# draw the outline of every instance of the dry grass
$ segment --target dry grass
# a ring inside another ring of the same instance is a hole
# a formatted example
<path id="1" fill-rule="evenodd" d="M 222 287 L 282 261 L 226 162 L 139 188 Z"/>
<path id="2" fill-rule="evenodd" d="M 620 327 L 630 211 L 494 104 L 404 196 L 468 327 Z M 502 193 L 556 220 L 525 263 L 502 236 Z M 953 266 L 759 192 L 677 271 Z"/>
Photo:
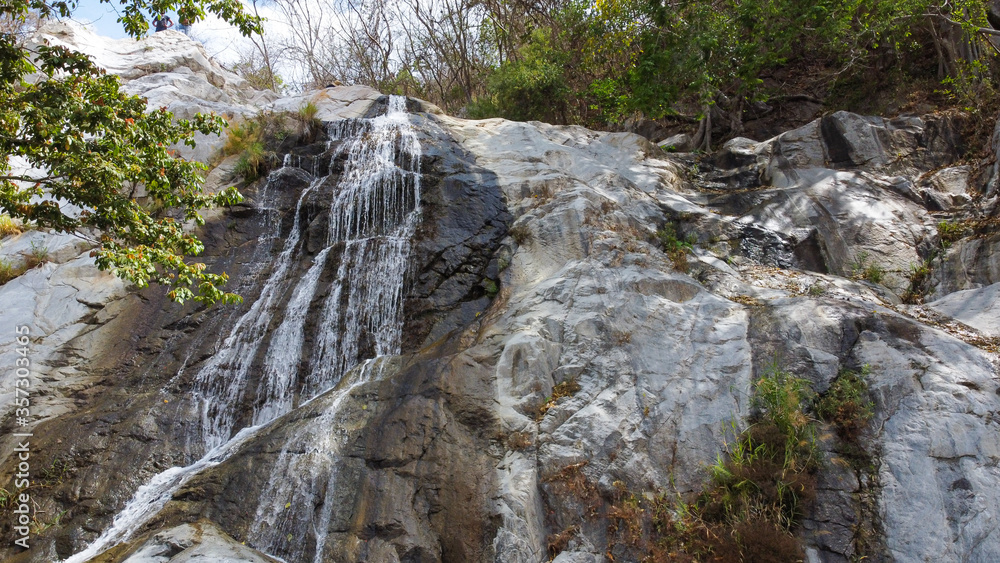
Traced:
<path id="1" fill-rule="evenodd" d="M 4 284 L 18 276 L 25 271 L 18 268 L 15 268 L 10 261 L 2 258 L 0 258 L 0 285 Z"/>
<path id="2" fill-rule="evenodd" d="M 0 217 L 0 237 L 3 237 L 20 234 L 22 231 L 15 223 L 13 219 L 8 214 L 2 214 Z"/>
<path id="3" fill-rule="evenodd" d="M 580 390 L 580 385 L 572 378 L 556 384 L 553 388 L 551 396 L 547 398 L 545 402 L 539 409 L 537 419 L 540 420 L 551 408 L 555 407 L 560 398 L 571 396 Z"/>

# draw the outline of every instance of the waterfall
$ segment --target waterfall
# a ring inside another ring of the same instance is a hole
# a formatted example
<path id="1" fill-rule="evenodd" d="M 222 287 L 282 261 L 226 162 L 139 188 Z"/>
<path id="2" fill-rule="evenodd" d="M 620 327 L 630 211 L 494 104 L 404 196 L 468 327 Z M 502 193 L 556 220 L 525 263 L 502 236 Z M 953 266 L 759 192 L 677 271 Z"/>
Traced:
<path id="1" fill-rule="evenodd" d="M 341 141 L 338 153 L 347 157 L 330 205 L 326 244 L 303 275 L 295 280 L 295 266 L 303 251 L 303 205 L 309 196 L 325 188 L 326 177 L 315 178 L 299 196 L 291 229 L 258 298 L 237 321 L 216 352 L 194 377 L 193 394 L 199 405 L 204 456 L 190 466 L 170 468 L 139 489 L 107 530 L 85 550 L 68 559 L 66 563 L 79 563 L 124 540 L 164 506 L 179 488 L 201 471 L 226 460 L 271 421 L 338 385 L 345 374 L 352 373 L 352 380 L 343 382 L 320 417 L 332 425 L 344 401 L 354 388 L 381 375 L 383 362 L 379 358 L 400 353 L 403 287 L 412 236 L 420 219 L 420 144 L 406 114 L 404 97 L 391 96 L 386 114 L 372 119 L 345 120 L 331 126 L 330 137 Z M 257 509 L 258 519 L 249 539 L 260 548 L 287 551 L 281 526 L 265 525 L 287 503 L 300 503 L 305 520 L 316 537 L 316 558 L 320 560 L 333 508 L 334 468 L 340 442 L 331 431 L 319 436 L 295 433 L 279 457 Z M 314 306 L 324 269 L 339 256 L 336 275 L 319 307 Z M 310 314 L 317 329 L 308 353 L 302 353 Z M 251 398 L 250 426 L 238 430 L 239 412 Z M 310 485 L 291 490 L 291 474 L 310 475 Z M 255 364 L 266 344 L 263 365 Z M 282 322 L 269 331 L 279 313 Z M 322 504 L 316 520 L 313 509 Z M 281 298 L 291 290 L 287 304 Z"/>
<path id="2" fill-rule="evenodd" d="M 337 464 L 348 433 L 343 427 L 341 407 L 354 390 L 364 384 L 381 379 L 387 373 L 384 357 L 364 361 L 358 368 L 348 372 L 349 380 L 342 382 L 333 395 L 325 399 L 327 406 L 315 421 L 290 435 L 270 471 L 271 478 L 261 492 L 253 523 L 248 536 L 251 545 L 269 554 L 278 555 L 290 562 L 307 561 L 305 555 L 309 547 L 314 546 L 313 563 L 322 563 L 326 539 L 337 498 Z M 313 535 L 313 544 L 306 540 L 305 534 Z"/>
<path id="3" fill-rule="evenodd" d="M 259 346 L 264 339 L 275 310 L 279 305 L 280 289 L 286 280 L 300 237 L 300 220 L 302 204 L 306 197 L 324 178 L 317 178 L 301 195 L 296 205 L 292 229 L 259 297 L 238 321 L 218 352 L 212 356 L 196 377 L 195 393 L 201 400 L 201 410 L 203 441 L 206 450 L 212 450 L 230 439 L 236 419 L 236 409 L 245 394 L 253 362 Z"/>
<path id="4" fill-rule="evenodd" d="M 315 337 L 302 397 L 311 397 L 329 388 L 365 356 L 382 357 L 396 355 L 400 352 L 403 287 L 411 240 L 419 220 L 419 166 L 420 146 L 404 112 L 405 98 L 392 97 L 387 115 L 372 120 L 343 122 L 337 136 L 347 139 L 341 148 L 348 156 L 330 211 L 328 248 L 343 247 L 337 274 L 321 310 L 319 326 L 324 328 Z M 252 544 L 269 553 L 281 552 L 291 561 L 301 561 L 307 548 L 300 534 L 311 529 L 315 538 L 314 562 L 322 561 L 325 539 L 335 501 L 336 462 L 343 437 L 334 430 L 341 403 L 353 388 L 383 373 L 379 362 L 365 362 L 349 386 L 343 385 L 314 426 L 324 430 L 317 436 L 304 429 L 290 436 L 270 473 L 271 479 L 260 495 L 255 522 L 248 537 Z M 299 356 L 304 315 L 297 312 L 307 305 L 297 289 L 284 320 L 272 340 L 272 345 L 277 366 Z M 279 369 L 267 372 L 268 381 L 276 381 L 267 394 L 275 406 L 290 399 L 289 378 L 279 380 Z M 299 282 L 303 297 L 313 283 L 312 270 Z M 289 337 L 282 337 L 287 321 Z"/>

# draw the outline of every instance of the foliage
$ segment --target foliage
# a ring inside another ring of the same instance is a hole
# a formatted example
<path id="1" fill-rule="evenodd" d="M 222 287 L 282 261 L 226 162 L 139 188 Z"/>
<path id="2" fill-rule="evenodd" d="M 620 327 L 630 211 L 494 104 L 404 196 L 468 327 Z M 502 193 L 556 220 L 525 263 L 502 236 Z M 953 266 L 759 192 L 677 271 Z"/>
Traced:
<path id="1" fill-rule="evenodd" d="M 569 378 L 555 385 L 552 390 L 552 394 L 546 398 L 544 404 L 540 407 L 536 418 L 539 420 L 552 408 L 556 405 L 561 398 L 571 396 L 578 392 L 581 388 L 575 378 Z"/>
<path id="2" fill-rule="evenodd" d="M 31 250 L 25 256 L 25 269 L 31 269 L 48 261 L 49 257 L 49 252 L 48 247 L 44 246 L 33 241 L 31 244 Z"/>
<path id="3" fill-rule="evenodd" d="M 869 253 L 863 251 L 858 253 L 855 262 L 851 264 L 851 278 L 857 280 L 863 280 L 878 284 L 882 282 L 886 273 L 885 269 L 880 265 L 872 261 Z"/>
<path id="4" fill-rule="evenodd" d="M 299 123 L 301 142 L 308 143 L 314 142 L 319 136 L 322 131 L 322 122 L 317 116 L 319 112 L 319 107 L 311 102 L 306 102 L 295 114 L 295 118 Z"/>
<path id="5" fill-rule="evenodd" d="M 238 301 L 238 296 L 220 291 L 228 276 L 208 273 L 204 264 L 186 260 L 203 252 L 203 244 L 184 228 L 183 222 L 204 223 L 198 211 L 208 206 L 233 204 L 241 199 L 234 188 L 209 196 L 200 191 L 202 165 L 174 158 L 169 147 L 182 142 L 193 146 L 193 133 L 218 133 L 222 124 L 220 118 L 198 115 L 194 119 L 173 121 L 173 116 L 162 107 L 148 112 L 145 100 L 122 92 L 119 79 L 104 72 L 86 56 L 61 47 L 41 45 L 28 49 L 14 33 L 0 33 L 0 208 L 14 218 L 36 223 L 40 227 L 92 237 L 100 246 L 93 252 L 98 267 L 144 288 L 151 282 L 173 287 L 168 296 L 179 303 L 191 299 L 207 303 Z M 245 14 L 238 0 L 127 0 L 120 8 L 120 21 L 129 35 L 140 36 L 149 29 L 144 13 L 176 10 L 180 17 L 194 22 L 205 17 L 205 7 L 248 33 L 260 27 L 258 22 Z M 0 8 L 4 17 L 18 19 L 34 11 L 42 19 L 69 16 L 75 4 L 63 1 L 15 0 Z M 12 168 L 12 157 L 21 157 L 42 174 L 33 174 Z M 172 215 L 156 214 L 153 209 L 171 210 Z M 77 214 L 66 209 L 72 207 L 82 210 Z M 138 202 L 144 191 L 146 203 Z"/>
<path id="6" fill-rule="evenodd" d="M 919 265 L 911 264 L 910 269 L 909 285 L 902 295 L 901 300 L 907 304 L 918 304 L 922 302 L 923 298 L 931 289 L 929 286 L 930 282 L 930 277 L 932 272 L 933 256 Z"/>
<path id="7" fill-rule="evenodd" d="M 812 297 L 820 297 L 825 293 L 827 289 L 827 285 L 819 281 L 816 281 L 807 288 L 807 294 Z"/>
<path id="8" fill-rule="evenodd" d="M 857 440 L 874 415 L 873 404 L 868 395 L 868 386 L 866 380 L 870 373 L 869 365 L 865 365 L 860 372 L 845 370 L 841 372 L 817 403 L 816 412 L 824 420 L 835 426 L 838 435 L 845 441 L 852 442 Z"/>
<path id="9" fill-rule="evenodd" d="M 322 123 L 317 117 L 319 109 L 315 104 L 308 102 L 294 112 L 289 113 L 262 111 L 251 118 L 230 124 L 226 130 L 226 140 L 215 159 L 220 160 L 228 156 L 239 155 L 234 170 L 247 182 L 251 182 L 265 175 L 279 164 L 277 152 L 282 145 L 312 143 L 323 133 Z"/>
<path id="10" fill-rule="evenodd" d="M 942 221 L 937 224 L 937 230 L 939 238 L 943 247 L 946 248 L 952 243 L 957 241 L 971 234 L 971 230 L 966 223 L 959 221 L 954 222 Z"/>
<path id="11" fill-rule="evenodd" d="M 13 35 L 19 41 L 24 41 L 36 31 L 40 25 L 41 19 L 38 13 L 34 11 L 21 12 L 13 11 L 8 12 L 0 10 L 0 33 L 9 34 Z"/>
<path id="12" fill-rule="evenodd" d="M 569 90 L 564 73 L 563 56 L 552 46 L 548 30 L 535 30 L 520 51 L 518 59 L 508 60 L 491 74 L 488 81 L 489 98 L 481 99 L 468 110 L 471 118 L 498 116 L 520 121 L 537 120 L 552 122 L 566 122 L 565 100 Z"/>
<path id="13" fill-rule="evenodd" d="M 693 246 L 694 240 L 693 236 L 683 239 L 679 237 L 677 226 L 672 223 L 666 223 L 663 228 L 657 231 L 657 239 L 660 245 L 663 250 L 671 260 L 677 270 L 684 272 L 688 272 L 687 253 L 693 251 Z"/>
<path id="14" fill-rule="evenodd" d="M 499 292 L 499 286 L 496 281 L 488 278 L 485 278 L 481 284 L 485 291 L 487 296 L 491 298 L 495 297 Z"/>
<path id="15" fill-rule="evenodd" d="M 266 151 L 262 142 L 251 142 L 240 155 L 234 168 L 235 172 L 248 181 L 252 181 L 257 179 L 266 173 L 269 153 Z"/>
<path id="16" fill-rule="evenodd" d="M 511 227 L 508 232 L 508 233 L 518 245 L 522 245 L 531 241 L 533 237 L 531 230 L 526 224 L 522 223 Z"/>
<path id="17" fill-rule="evenodd" d="M 239 155 L 234 171 L 247 181 L 251 182 L 266 174 L 278 161 L 272 145 L 285 135 L 278 134 L 283 130 L 283 115 L 266 112 L 262 112 L 252 118 L 230 125 L 226 130 L 226 140 L 221 149 L 221 157 Z"/>
<path id="18" fill-rule="evenodd" d="M 267 60 L 261 53 L 254 51 L 241 53 L 240 59 L 233 63 L 230 70 L 244 79 L 254 88 L 258 90 L 272 90 L 280 94 L 286 89 L 286 84 L 280 75 L 274 73 L 272 65 L 267 65 Z"/>
<path id="19" fill-rule="evenodd" d="M 49 252 L 48 248 L 35 242 L 31 242 L 31 251 L 23 254 L 23 259 L 17 266 L 8 259 L 0 258 L 0 285 L 4 284 L 31 269 L 49 260 Z"/>

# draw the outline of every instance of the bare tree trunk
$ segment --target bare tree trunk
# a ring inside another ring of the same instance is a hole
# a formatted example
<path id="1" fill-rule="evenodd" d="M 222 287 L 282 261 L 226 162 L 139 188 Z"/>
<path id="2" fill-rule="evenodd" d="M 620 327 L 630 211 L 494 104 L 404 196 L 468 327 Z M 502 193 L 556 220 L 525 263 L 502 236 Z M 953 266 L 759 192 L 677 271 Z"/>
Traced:
<path id="1" fill-rule="evenodd" d="M 277 92 L 278 88 L 271 58 L 268 49 L 267 41 L 262 30 L 257 36 L 259 40 L 253 36 L 249 36 L 251 41 L 257 49 L 263 58 L 264 65 L 266 67 L 271 90 Z M 251 1 L 255 17 L 259 18 L 258 5 L 258 0 Z"/>

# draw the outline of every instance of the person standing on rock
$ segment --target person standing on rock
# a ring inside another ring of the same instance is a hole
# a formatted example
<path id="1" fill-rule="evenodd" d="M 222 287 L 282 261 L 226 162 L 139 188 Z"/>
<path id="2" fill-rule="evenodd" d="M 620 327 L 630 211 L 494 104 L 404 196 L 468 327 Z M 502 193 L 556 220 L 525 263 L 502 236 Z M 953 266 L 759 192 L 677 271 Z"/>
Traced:
<path id="1" fill-rule="evenodd" d="M 153 24 L 156 32 L 158 32 L 166 30 L 173 26 L 174 24 L 169 16 L 164 16 L 162 15 L 153 20 Z"/>

